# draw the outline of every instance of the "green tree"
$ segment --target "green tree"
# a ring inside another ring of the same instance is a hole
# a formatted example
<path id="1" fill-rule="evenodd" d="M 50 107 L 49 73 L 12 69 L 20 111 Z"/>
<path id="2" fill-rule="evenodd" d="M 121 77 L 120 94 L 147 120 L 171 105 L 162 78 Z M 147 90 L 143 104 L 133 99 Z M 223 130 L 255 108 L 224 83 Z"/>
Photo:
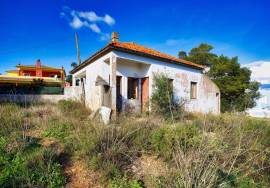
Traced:
<path id="1" fill-rule="evenodd" d="M 72 84 L 72 75 L 70 74 L 66 76 L 66 82 L 70 83 L 71 86 Z"/>
<path id="2" fill-rule="evenodd" d="M 187 53 L 184 51 L 179 51 L 178 53 L 178 57 L 181 59 L 185 59 L 187 57 Z"/>
<path id="3" fill-rule="evenodd" d="M 76 62 L 72 62 L 71 65 L 71 66 L 73 69 L 77 67 L 78 66 Z"/>
<path id="4" fill-rule="evenodd" d="M 217 58 L 217 55 L 210 52 L 213 48 L 214 47 L 210 45 L 205 43 L 203 43 L 199 45 L 199 46 L 192 49 L 191 50 L 188 54 L 184 59 L 194 62 L 195 62 L 202 65 L 208 65 L 206 66 L 212 65 L 213 61 Z M 179 58 L 183 58 L 179 56 L 185 54 L 184 53 L 184 51 L 180 51 L 178 55 L 179 57 Z M 185 53 L 187 54 L 186 51 Z"/>
<path id="5" fill-rule="evenodd" d="M 210 70 L 206 73 L 217 85 L 220 89 L 221 93 L 221 112 L 230 111 L 244 111 L 248 108 L 252 108 L 256 105 L 256 101 L 260 96 L 258 91 L 260 84 L 250 79 L 251 71 L 247 68 L 241 67 L 236 56 L 232 58 L 222 55 L 218 56 L 210 51 L 213 50 L 213 46 L 206 44 L 200 44 L 199 46 L 194 48 L 190 51 L 185 59 L 199 64 L 206 65 L 210 66 Z"/>

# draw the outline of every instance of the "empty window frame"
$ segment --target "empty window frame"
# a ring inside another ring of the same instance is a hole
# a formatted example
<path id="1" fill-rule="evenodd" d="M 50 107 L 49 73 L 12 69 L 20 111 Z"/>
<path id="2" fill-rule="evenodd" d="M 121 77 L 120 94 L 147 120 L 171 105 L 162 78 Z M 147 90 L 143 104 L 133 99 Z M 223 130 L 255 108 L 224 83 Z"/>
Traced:
<path id="1" fill-rule="evenodd" d="M 128 80 L 128 99 L 138 99 L 138 88 L 139 80 L 140 79 L 136 78 L 129 77 Z"/>
<path id="2" fill-rule="evenodd" d="M 174 95 L 173 79 L 168 79 L 168 82 L 170 89 L 169 88 L 170 93 L 171 97 L 170 95 L 172 101 L 174 97 L 173 95 Z"/>
<path id="3" fill-rule="evenodd" d="M 190 89 L 190 98 L 193 99 L 197 99 L 197 82 L 191 82 Z"/>
<path id="4" fill-rule="evenodd" d="M 77 78 L 75 82 L 76 87 L 77 86 L 80 86 L 80 79 Z"/>

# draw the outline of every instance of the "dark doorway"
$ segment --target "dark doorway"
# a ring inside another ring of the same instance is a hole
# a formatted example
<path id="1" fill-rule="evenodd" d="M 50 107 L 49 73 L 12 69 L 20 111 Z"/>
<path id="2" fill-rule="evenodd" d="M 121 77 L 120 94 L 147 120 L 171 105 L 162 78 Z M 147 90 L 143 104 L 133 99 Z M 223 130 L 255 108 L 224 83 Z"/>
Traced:
<path id="1" fill-rule="evenodd" d="M 122 83 L 122 78 L 121 76 L 117 76 L 116 83 L 116 98 L 117 96 L 116 100 L 116 104 L 117 112 L 121 112 L 122 110 L 122 96 L 121 89 L 122 91 L 122 86 L 121 81 Z"/>
<path id="2" fill-rule="evenodd" d="M 139 80 L 138 78 L 128 77 L 128 99 L 139 99 L 138 92 L 139 94 L 138 90 Z"/>
<path id="3" fill-rule="evenodd" d="M 146 110 L 146 111 L 148 110 L 149 98 L 149 78 L 147 77 L 143 78 L 142 77 L 141 84 L 141 88 L 142 90 L 141 94 L 142 110 Z"/>

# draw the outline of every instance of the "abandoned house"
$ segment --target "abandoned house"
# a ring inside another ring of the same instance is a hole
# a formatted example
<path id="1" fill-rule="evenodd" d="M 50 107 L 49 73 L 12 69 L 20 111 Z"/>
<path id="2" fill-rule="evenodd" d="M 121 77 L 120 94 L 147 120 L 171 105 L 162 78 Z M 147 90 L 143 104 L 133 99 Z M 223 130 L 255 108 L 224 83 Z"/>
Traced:
<path id="1" fill-rule="evenodd" d="M 111 108 L 113 112 L 130 111 L 140 111 L 143 109 L 150 109 L 149 102 L 153 89 L 153 78 L 155 74 L 162 73 L 166 74 L 169 78 L 173 86 L 174 93 L 173 95 L 174 99 L 181 99 L 185 101 L 185 110 L 193 112 L 212 113 L 220 113 L 220 93 L 219 89 L 207 76 L 203 74 L 204 68 L 203 66 L 162 53 L 145 47 L 132 42 L 119 42 L 118 33 L 113 32 L 111 41 L 106 46 L 84 61 L 71 71 L 73 78 L 73 86 L 82 88 L 82 98 L 87 106 L 93 110 L 98 110 L 102 105 Z"/>

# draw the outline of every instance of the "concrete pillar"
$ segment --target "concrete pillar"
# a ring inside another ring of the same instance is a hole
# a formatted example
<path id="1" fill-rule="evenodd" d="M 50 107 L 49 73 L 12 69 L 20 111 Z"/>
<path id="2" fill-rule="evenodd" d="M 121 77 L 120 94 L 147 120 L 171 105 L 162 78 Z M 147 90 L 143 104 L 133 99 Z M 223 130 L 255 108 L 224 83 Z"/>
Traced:
<path id="1" fill-rule="evenodd" d="M 115 56 L 111 56 L 110 59 L 110 79 L 111 95 L 111 103 L 112 115 L 115 116 L 116 114 L 116 73 L 117 65 L 116 58 Z"/>
<path id="2" fill-rule="evenodd" d="M 128 78 L 124 76 L 122 78 L 122 100 L 123 98 L 122 103 L 122 109 L 124 112 L 125 108 L 125 104 L 127 100 L 128 96 L 128 91 L 127 93 L 128 89 Z"/>
<path id="3" fill-rule="evenodd" d="M 72 86 L 76 86 L 76 78 L 73 74 L 72 79 Z"/>
<path id="4" fill-rule="evenodd" d="M 138 80 L 138 96 L 139 104 L 142 105 L 141 103 L 142 103 L 141 97 L 142 95 L 142 86 L 141 88 L 142 84 L 141 86 L 142 79 L 140 77 Z"/>
<path id="5" fill-rule="evenodd" d="M 153 89 L 154 89 L 153 86 L 154 82 L 153 84 L 153 78 L 154 76 L 152 71 L 148 71 L 150 72 L 149 75 L 149 111 L 151 111 L 151 100 Z M 150 68 L 151 70 L 151 67 Z"/>

